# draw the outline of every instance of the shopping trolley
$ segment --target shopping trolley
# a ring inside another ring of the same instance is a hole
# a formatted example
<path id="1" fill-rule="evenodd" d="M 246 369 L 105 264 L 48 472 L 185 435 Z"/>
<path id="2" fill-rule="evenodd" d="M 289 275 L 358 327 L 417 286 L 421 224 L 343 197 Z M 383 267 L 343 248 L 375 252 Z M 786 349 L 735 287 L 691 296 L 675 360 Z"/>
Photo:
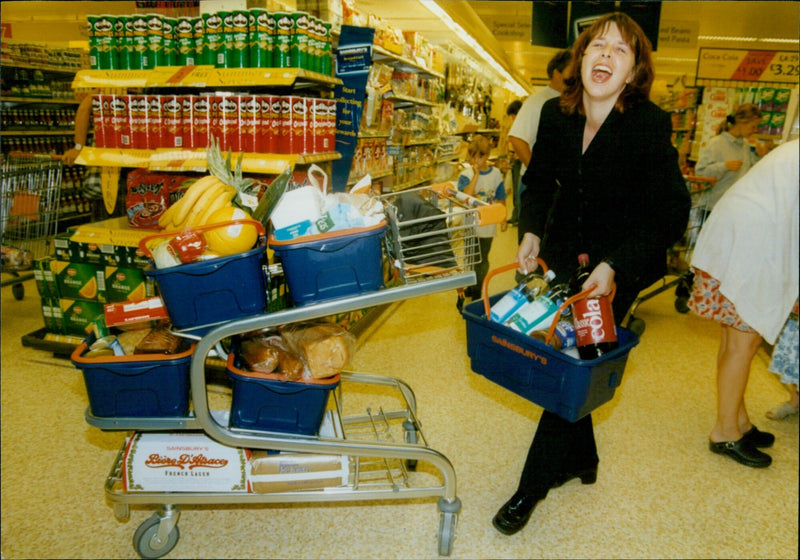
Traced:
<path id="1" fill-rule="evenodd" d="M 33 261 L 50 254 L 50 244 L 56 231 L 60 204 L 60 194 L 62 171 L 61 159 L 54 156 L 14 152 L 2 157 L 2 176 L 0 196 L 0 240 L 2 244 L 2 272 L 11 274 L 12 279 L 2 281 L 2 286 L 12 285 L 13 296 L 20 301 L 24 296 L 24 281 L 33 278 L 33 272 L 21 273 L 32 269 Z"/>
<path id="2" fill-rule="evenodd" d="M 391 203 L 385 204 L 390 239 L 383 260 L 393 270 L 389 276 L 397 280 L 375 290 L 236 319 L 214 325 L 197 339 L 188 364 L 168 364 L 181 369 L 181 378 L 188 386 L 191 410 L 181 415 L 96 415 L 90 405 L 86 412 L 87 423 L 100 429 L 145 432 L 200 432 L 226 448 L 241 450 L 262 450 L 343 457 L 348 469 L 345 483 L 336 486 L 265 493 L 241 491 L 170 491 L 125 489 L 125 478 L 129 470 L 125 461 L 126 444 L 120 451 L 106 480 L 105 493 L 120 521 L 129 519 L 132 505 L 157 505 L 160 509 L 140 525 L 133 537 L 134 547 L 141 557 L 159 558 L 174 548 L 179 538 L 178 523 L 181 505 L 334 502 L 358 500 L 390 500 L 438 498 L 438 552 L 445 557 L 451 553 L 461 502 L 457 496 L 455 469 L 445 456 L 428 445 L 417 412 L 417 399 L 409 386 L 399 379 L 378 375 L 343 371 L 338 386 L 332 388 L 326 412 L 335 428 L 332 433 L 286 433 L 261 426 L 245 427 L 233 424 L 233 396 L 209 389 L 206 361 L 213 351 L 226 360 L 228 372 L 237 373 L 235 349 L 225 355 L 223 341 L 230 341 L 243 334 L 337 315 L 349 311 L 393 304 L 408 298 L 463 288 L 474 283 L 476 209 L 466 207 L 445 215 L 444 237 L 451 237 L 446 244 L 429 242 L 402 247 L 398 235 L 404 224 L 398 222 Z M 127 379 L 126 370 L 147 366 L 121 355 L 122 371 L 112 373 L 140 392 L 153 392 L 164 385 L 164 376 L 156 370 L 151 383 Z M 82 357 L 80 346 L 73 354 L 73 362 L 85 371 L 96 367 Z M 117 395 L 128 388 L 104 389 L 104 397 L 116 407 Z M 257 382 L 260 391 L 270 386 L 269 382 Z M 114 369 L 102 363 L 96 369 Z M 427 468 L 417 469 L 417 463 L 425 463 Z M 165 389 L 173 391 L 176 384 L 169 384 Z"/>
<path id="3" fill-rule="evenodd" d="M 691 292 L 694 275 L 690 267 L 691 257 L 700 231 L 710 211 L 708 204 L 709 199 L 708 195 L 716 180 L 715 178 L 689 175 L 685 175 L 684 178 L 691 197 L 691 205 L 687 228 L 681 239 L 667 251 L 667 274 L 661 281 L 661 285 L 644 294 L 640 295 L 634 302 L 629 310 L 626 325 L 628 329 L 640 335 L 644 332 L 645 324 L 643 320 L 635 316 L 635 312 L 641 303 L 675 286 L 676 299 L 674 305 L 677 312 L 685 314 L 689 311 L 688 302 Z"/>

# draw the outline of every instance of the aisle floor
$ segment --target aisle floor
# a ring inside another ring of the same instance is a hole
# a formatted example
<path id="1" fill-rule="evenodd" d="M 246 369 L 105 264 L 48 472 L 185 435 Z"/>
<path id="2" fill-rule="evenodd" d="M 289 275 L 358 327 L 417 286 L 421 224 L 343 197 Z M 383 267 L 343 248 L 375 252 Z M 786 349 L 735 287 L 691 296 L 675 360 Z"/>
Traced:
<path id="1" fill-rule="evenodd" d="M 767 371 L 768 355 L 761 350 L 754 361 L 746 398 L 755 425 L 776 434 L 772 467 L 752 470 L 708 451 L 707 439 L 715 413 L 714 367 L 720 327 L 710 322 L 674 311 L 671 290 L 643 303 L 636 314 L 646 322 L 646 331 L 639 345 L 631 351 L 624 378 L 613 400 L 593 414 L 601 461 L 597 484 L 583 487 L 576 479 L 553 491 L 537 508 L 526 529 L 514 536 L 503 536 L 491 527 L 492 516 L 515 489 L 518 475 L 542 409 L 470 371 L 464 322 L 456 310 L 453 291 L 416 298 L 392 306 L 363 337 L 353 363 L 354 370 L 402 378 L 414 389 L 427 443 L 450 459 L 457 473 L 458 495 L 462 502 L 452 558 L 798 558 L 798 420 L 770 421 L 763 414 L 787 397 L 775 376 Z M 86 424 L 83 416 L 88 403 L 82 377 L 69 361 L 20 344 L 21 336 L 42 327 L 35 286 L 28 282 L 24 301 L 14 301 L 9 286 L 2 289 L 2 558 L 136 558 L 131 542 L 134 531 L 153 511 L 148 507 L 133 506 L 129 522 L 117 521 L 102 492 L 105 480 L 126 433 L 101 431 Z M 243 506 L 239 505 L 184 507 L 180 521 L 181 540 L 167 558 L 277 558 L 384 559 L 437 557 L 438 511 L 435 498 L 395 501 Z M 496 239 L 491 258 L 494 267 L 511 261 L 517 231 L 511 228 Z M 510 279 L 499 279 L 492 291 L 509 288 Z"/>

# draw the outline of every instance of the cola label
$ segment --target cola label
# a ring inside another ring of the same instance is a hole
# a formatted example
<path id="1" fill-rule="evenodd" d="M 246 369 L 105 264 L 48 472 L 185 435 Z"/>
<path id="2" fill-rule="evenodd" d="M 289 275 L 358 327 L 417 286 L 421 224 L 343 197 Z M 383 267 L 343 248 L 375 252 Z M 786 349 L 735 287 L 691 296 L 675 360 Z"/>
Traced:
<path id="1" fill-rule="evenodd" d="M 600 298 L 586 298 L 573 303 L 573 319 L 577 346 L 582 346 L 617 341 L 616 328 L 614 322 L 610 298 L 604 297 Z"/>

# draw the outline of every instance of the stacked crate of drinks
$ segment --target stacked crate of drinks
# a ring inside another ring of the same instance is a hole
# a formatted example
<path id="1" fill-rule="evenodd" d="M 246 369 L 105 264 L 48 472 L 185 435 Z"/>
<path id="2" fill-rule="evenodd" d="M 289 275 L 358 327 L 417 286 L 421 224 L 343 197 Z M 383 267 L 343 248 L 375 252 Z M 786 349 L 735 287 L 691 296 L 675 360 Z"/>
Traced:
<path id="1" fill-rule="evenodd" d="M 195 17 L 170 17 L 157 14 L 145 14 L 114 16 L 110 15 L 88 16 L 89 26 L 90 63 L 92 69 L 150 69 L 160 66 L 210 65 L 219 68 L 300 68 L 328 75 L 332 72 L 331 24 L 304 12 L 271 12 L 261 8 L 246 10 L 218 11 Z"/>
<path id="2" fill-rule="evenodd" d="M 93 111 L 95 143 L 97 147 L 133 149 L 182 148 L 188 149 L 205 148 L 212 136 L 218 140 L 222 151 L 287 154 L 315 154 L 333 151 L 335 138 L 336 100 L 310 97 L 231 93 L 215 93 L 200 95 L 94 95 L 93 100 Z"/>
<path id="3" fill-rule="evenodd" d="M 4 108 L 0 114 L 2 122 L 2 128 L 7 131 L 12 130 L 56 130 L 63 129 L 67 131 L 73 131 L 75 123 L 75 110 L 62 108 L 56 109 L 43 109 L 39 108 L 33 109 Z"/>
<path id="4" fill-rule="evenodd" d="M 74 138 L 72 133 L 62 135 L 30 136 L 3 135 L 0 141 L 0 151 L 4 154 L 17 151 L 42 154 L 59 155 L 64 153 L 73 147 L 74 143 Z"/>

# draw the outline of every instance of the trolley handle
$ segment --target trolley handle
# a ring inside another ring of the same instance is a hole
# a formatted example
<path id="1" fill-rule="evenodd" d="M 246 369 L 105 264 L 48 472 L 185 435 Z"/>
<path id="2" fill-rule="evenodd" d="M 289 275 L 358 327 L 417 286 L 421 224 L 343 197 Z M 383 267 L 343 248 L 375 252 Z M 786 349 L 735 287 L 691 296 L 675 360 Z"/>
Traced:
<path id="1" fill-rule="evenodd" d="M 154 258 L 148 244 L 148 243 L 154 240 L 159 239 L 177 236 L 186 231 L 193 231 L 198 232 L 216 229 L 218 228 L 236 225 L 250 225 L 256 228 L 258 232 L 259 243 L 266 246 L 266 235 L 264 227 L 261 222 L 253 219 L 238 219 L 206 225 L 188 227 L 181 230 L 165 231 L 142 238 L 139 242 L 139 249 L 150 258 Z"/>
<path id="2" fill-rule="evenodd" d="M 568 298 L 557 310 L 546 335 L 545 342 L 549 344 L 555 332 L 559 320 L 564 310 L 565 310 L 576 301 L 586 298 L 594 290 L 591 287 Z M 518 263 L 514 262 L 497 268 L 488 272 L 484 279 L 482 286 L 482 298 L 484 306 L 485 317 L 489 321 L 490 313 L 490 306 L 488 292 L 488 288 L 489 280 L 495 275 L 519 268 Z M 541 259 L 537 257 L 537 261 L 545 273 L 549 270 L 545 262 Z M 613 300 L 616 293 L 616 284 L 614 283 L 609 297 Z"/>

